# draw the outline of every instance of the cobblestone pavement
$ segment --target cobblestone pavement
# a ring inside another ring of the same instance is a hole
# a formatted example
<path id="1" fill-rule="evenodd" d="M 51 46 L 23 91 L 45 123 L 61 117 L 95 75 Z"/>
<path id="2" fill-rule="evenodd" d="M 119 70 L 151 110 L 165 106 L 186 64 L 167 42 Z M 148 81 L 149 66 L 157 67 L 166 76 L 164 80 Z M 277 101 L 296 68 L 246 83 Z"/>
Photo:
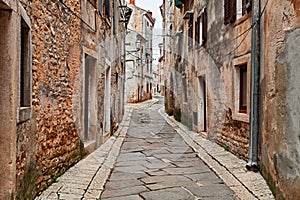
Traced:
<path id="1" fill-rule="evenodd" d="M 109 179 L 101 196 L 101 199 L 109 200 L 138 199 L 154 200 L 167 199 L 184 199 L 188 200 L 197 199 L 234 199 L 234 192 L 204 164 L 197 155 L 185 142 L 182 138 L 164 119 L 158 112 L 162 104 L 158 102 L 147 109 L 137 109 L 133 111 L 131 123 L 114 169 Z"/>
<path id="2" fill-rule="evenodd" d="M 163 99 L 161 97 L 155 100 L 139 104 L 133 104 L 126 108 L 126 114 L 116 134 L 98 149 L 70 169 L 36 199 L 93 199 L 116 200 L 135 200 L 144 199 L 148 200 L 181 199 L 185 200 L 194 199 L 274 199 L 269 189 L 259 173 L 248 172 L 244 170 L 245 162 L 237 158 L 215 144 L 202 138 L 162 112 Z"/>

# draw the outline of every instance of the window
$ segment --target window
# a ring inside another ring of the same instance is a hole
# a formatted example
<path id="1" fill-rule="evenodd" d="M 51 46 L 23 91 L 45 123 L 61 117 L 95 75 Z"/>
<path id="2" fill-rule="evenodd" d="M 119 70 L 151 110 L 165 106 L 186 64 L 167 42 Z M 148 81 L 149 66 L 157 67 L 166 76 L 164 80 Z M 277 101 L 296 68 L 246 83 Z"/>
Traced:
<path id="1" fill-rule="evenodd" d="M 149 83 L 147 83 L 146 93 L 149 93 Z"/>
<path id="2" fill-rule="evenodd" d="M 177 48 L 177 54 L 179 57 L 177 58 L 181 58 L 183 47 L 183 38 L 182 33 L 179 33 L 178 37 Z"/>
<path id="3" fill-rule="evenodd" d="M 20 61 L 19 62 L 19 83 L 18 114 L 18 123 L 21 123 L 26 121 L 30 119 L 31 117 L 31 100 L 32 88 L 31 84 L 32 64 L 31 38 L 31 35 L 30 20 L 25 11 L 23 7 L 21 7 L 20 11 L 21 15 L 20 22 L 20 30 L 19 51 L 17 52 L 20 52 L 19 57 Z"/>
<path id="4" fill-rule="evenodd" d="M 207 15 L 206 8 L 205 8 L 201 15 L 198 17 L 195 26 L 195 39 L 196 43 L 200 45 L 200 46 L 205 44 L 207 39 Z"/>
<path id="5" fill-rule="evenodd" d="M 251 54 L 249 53 L 242 56 L 233 59 L 232 63 L 233 69 L 233 99 L 232 103 L 233 109 L 232 117 L 234 120 L 241 121 L 248 123 L 249 123 L 249 104 L 250 100 L 249 96 L 250 90 L 249 84 L 250 86 L 250 80 L 251 62 Z"/>
<path id="6" fill-rule="evenodd" d="M 186 78 L 182 78 L 183 89 L 184 93 L 183 91 L 184 95 L 184 102 L 187 102 L 187 85 Z"/>
<path id="7" fill-rule="evenodd" d="M 252 0 L 243 0 L 242 3 L 242 13 L 243 15 L 250 12 L 252 9 Z"/>
<path id="8" fill-rule="evenodd" d="M 244 64 L 239 66 L 239 72 L 240 78 L 239 83 L 239 112 L 242 113 L 247 113 L 247 64 Z"/>
<path id="9" fill-rule="evenodd" d="M 224 0 L 224 24 L 227 24 L 235 22 L 238 19 L 243 15 L 250 12 L 251 10 L 252 0 Z"/>
<path id="10" fill-rule="evenodd" d="M 107 18 L 110 18 L 110 0 L 105 0 L 105 14 Z"/>
<path id="11" fill-rule="evenodd" d="M 31 72 L 30 53 L 30 29 L 24 20 L 22 18 L 21 23 L 21 53 L 20 74 L 20 107 L 30 107 L 31 105 L 31 95 L 30 76 Z"/>
<path id="12" fill-rule="evenodd" d="M 189 26 L 188 31 L 188 46 L 190 47 L 192 45 L 193 41 L 193 21 L 194 20 L 190 19 L 188 25 Z"/>

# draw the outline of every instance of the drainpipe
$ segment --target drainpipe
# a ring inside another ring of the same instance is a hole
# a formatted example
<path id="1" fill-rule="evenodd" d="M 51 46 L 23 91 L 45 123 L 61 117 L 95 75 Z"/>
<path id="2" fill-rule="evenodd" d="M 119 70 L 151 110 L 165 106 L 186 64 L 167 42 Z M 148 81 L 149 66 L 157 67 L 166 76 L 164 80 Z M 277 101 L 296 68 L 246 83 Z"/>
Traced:
<path id="1" fill-rule="evenodd" d="M 116 4 L 116 0 L 114 0 L 113 4 L 114 2 L 113 10 L 114 8 L 113 22 L 113 33 L 115 36 L 116 32 L 116 22 L 117 24 L 116 19 L 117 9 Z"/>
<path id="2" fill-rule="evenodd" d="M 140 83 L 140 100 L 142 103 L 142 99 L 143 95 L 142 96 L 143 92 L 143 62 L 142 58 L 143 60 L 142 55 L 143 57 L 142 52 L 143 47 L 141 42 L 140 57 L 140 68 L 141 72 Z"/>
<path id="3" fill-rule="evenodd" d="M 258 160 L 258 147 L 259 125 L 259 103 L 260 71 L 260 0 L 253 0 L 252 3 L 252 21 L 253 27 L 252 31 L 251 52 L 251 81 L 250 104 L 250 133 L 249 150 L 248 152 L 249 158 L 248 162 L 246 166 L 247 169 L 253 171 L 259 171 Z"/>
<path id="4" fill-rule="evenodd" d="M 127 28 L 125 23 L 124 26 L 124 33 L 123 40 L 124 38 L 123 45 L 123 61 L 124 65 L 123 72 L 124 73 L 123 76 L 124 77 L 123 80 L 123 99 L 122 112 L 122 116 L 124 116 L 125 110 L 125 106 L 124 108 L 125 102 L 125 86 L 126 82 L 125 84 L 126 78 L 126 34 Z"/>

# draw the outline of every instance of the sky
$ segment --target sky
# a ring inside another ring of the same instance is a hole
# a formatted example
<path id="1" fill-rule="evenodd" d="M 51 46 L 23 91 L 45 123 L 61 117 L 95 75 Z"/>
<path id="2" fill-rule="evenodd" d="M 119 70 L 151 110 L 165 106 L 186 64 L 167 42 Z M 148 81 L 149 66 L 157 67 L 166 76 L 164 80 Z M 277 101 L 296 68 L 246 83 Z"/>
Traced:
<path id="1" fill-rule="evenodd" d="M 135 5 L 143 9 L 152 11 L 153 12 L 153 16 L 156 20 L 153 32 L 153 56 L 155 60 L 153 62 L 154 65 L 157 65 L 159 56 L 159 51 L 158 44 L 162 42 L 162 19 L 160 10 L 159 6 L 161 6 L 163 2 L 163 0 L 135 0 Z M 153 67 L 156 68 L 156 66 Z"/>
<path id="2" fill-rule="evenodd" d="M 159 6 L 161 6 L 163 2 L 163 0 L 135 0 L 135 4 L 140 7 L 146 10 L 149 10 L 153 12 L 153 17 L 156 18 L 155 28 L 162 28 L 162 20 Z"/>

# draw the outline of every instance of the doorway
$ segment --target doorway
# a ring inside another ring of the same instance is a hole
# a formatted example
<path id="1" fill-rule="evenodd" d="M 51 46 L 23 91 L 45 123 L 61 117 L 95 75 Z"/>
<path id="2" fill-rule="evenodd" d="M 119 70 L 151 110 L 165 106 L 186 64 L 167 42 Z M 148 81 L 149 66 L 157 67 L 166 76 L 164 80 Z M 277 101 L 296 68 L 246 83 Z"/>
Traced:
<path id="1" fill-rule="evenodd" d="M 206 104 L 207 106 L 206 97 L 206 87 L 205 76 L 202 76 L 198 77 L 198 95 L 197 93 L 198 99 L 197 103 L 198 109 L 198 121 L 197 128 L 198 132 L 206 132 Z"/>
<path id="2" fill-rule="evenodd" d="M 97 118 L 96 109 L 96 75 L 95 71 L 96 67 L 96 59 L 93 57 L 87 54 L 85 54 L 84 86 L 84 140 L 91 140 L 95 139 L 96 129 Z"/>
<path id="3" fill-rule="evenodd" d="M 104 103 L 104 136 L 106 136 L 110 133 L 111 123 L 111 67 L 109 66 L 107 66 L 105 74 L 105 86 Z"/>

